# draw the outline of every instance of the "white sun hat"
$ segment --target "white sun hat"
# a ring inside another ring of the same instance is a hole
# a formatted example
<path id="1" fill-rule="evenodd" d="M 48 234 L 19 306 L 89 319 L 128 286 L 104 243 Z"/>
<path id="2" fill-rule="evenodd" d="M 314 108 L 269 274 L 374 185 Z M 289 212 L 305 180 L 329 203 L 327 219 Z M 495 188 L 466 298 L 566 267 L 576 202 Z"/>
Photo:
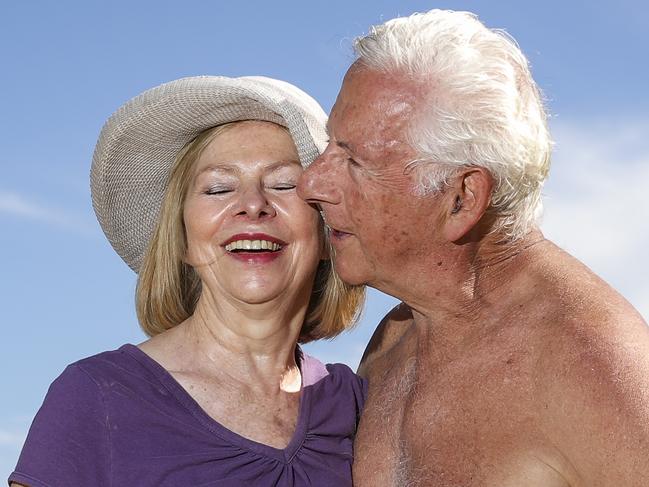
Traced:
<path id="1" fill-rule="evenodd" d="M 325 113 L 316 101 L 300 89 L 286 82 L 264 77 L 248 77 L 232 78 L 216 76 L 203 76 L 179 79 L 148 90 L 123 105 L 109 118 L 102 129 L 94 152 L 90 177 L 93 208 L 107 238 L 120 257 L 137 273 L 158 220 L 160 208 L 171 170 L 177 155 L 184 146 L 204 130 L 233 121 L 258 120 L 273 122 L 287 128 L 295 144 L 302 165 L 306 167 L 323 151 L 327 142 Z"/>

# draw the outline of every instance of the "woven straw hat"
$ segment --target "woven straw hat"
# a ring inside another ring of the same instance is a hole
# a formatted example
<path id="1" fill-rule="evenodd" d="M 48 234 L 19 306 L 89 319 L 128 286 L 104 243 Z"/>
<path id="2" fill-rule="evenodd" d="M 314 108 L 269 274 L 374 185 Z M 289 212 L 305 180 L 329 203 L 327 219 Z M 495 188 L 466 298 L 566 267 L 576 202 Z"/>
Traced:
<path id="1" fill-rule="evenodd" d="M 125 104 L 110 117 L 101 131 L 93 157 L 91 173 L 91 190 L 93 207 L 100 224 L 111 245 L 132 270 L 138 272 L 146 250 L 155 228 L 171 168 L 179 151 L 203 130 L 233 121 L 250 120 L 270 121 L 286 127 L 292 136 L 302 165 L 306 168 L 326 146 L 326 114 L 313 98 L 289 83 L 264 77 L 247 77 L 235 78 L 204 76 L 180 79 L 150 89 Z"/>

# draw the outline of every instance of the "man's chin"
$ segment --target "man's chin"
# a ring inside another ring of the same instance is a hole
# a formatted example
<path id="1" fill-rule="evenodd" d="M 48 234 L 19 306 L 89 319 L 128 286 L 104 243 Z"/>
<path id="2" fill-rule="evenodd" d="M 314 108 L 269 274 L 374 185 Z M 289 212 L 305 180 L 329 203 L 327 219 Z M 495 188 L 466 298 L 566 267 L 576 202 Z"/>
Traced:
<path id="1" fill-rule="evenodd" d="M 349 285 L 363 285 L 367 283 L 367 276 L 363 275 L 358 266 L 354 266 L 352 262 L 346 262 L 346 260 L 338 258 L 334 262 L 334 267 L 337 274 L 338 274 L 342 281 Z"/>

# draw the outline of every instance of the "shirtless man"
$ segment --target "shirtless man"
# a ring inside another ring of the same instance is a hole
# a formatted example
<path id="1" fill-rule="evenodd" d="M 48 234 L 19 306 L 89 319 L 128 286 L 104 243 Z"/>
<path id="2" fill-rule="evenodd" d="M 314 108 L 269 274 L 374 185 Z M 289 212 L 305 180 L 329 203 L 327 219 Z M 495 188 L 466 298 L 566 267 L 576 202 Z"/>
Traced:
<path id="1" fill-rule="evenodd" d="M 547 176 L 551 146 L 543 107 L 525 57 L 507 35 L 487 29 L 472 14 L 432 11 L 378 25 L 356 43 L 357 58 L 346 75 L 329 121 L 330 142 L 325 152 L 306 171 L 297 189 L 304 199 L 320 206 L 331 231 L 338 273 L 349 283 L 366 283 L 404 301 L 378 327 L 363 357 L 360 372 L 370 380 L 369 396 L 356 439 L 354 473 L 356 486 L 515 487 L 649 487 L 649 328 L 633 307 L 585 266 L 544 238 L 536 225 L 542 184 Z"/>

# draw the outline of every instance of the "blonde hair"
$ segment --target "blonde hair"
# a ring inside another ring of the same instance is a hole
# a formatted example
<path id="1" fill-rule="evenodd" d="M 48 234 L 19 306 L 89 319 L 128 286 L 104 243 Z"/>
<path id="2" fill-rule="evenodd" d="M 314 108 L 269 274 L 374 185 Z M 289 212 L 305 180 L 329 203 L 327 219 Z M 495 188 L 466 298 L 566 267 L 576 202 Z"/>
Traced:
<path id="1" fill-rule="evenodd" d="M 199 276 L 192 267 L 184 262 L 186 247 L 185 229 L 183 219 L 184 200 L 191 182 L 193 168 L 203 151 L 213 139 L 239 122 L 232 122 L 205 130 L 183 148 L 178 155 L 171 172 L 156 227 L 145 254 L 139 272 L 136 293 L 136 311 L 141 328 L 149 336 L 157 335 L 181 323 L 192 315 L 202 291 L 202 286 Z M 330 259 L 319 263 L 306 316 L 298 341 L 304 343 L 321 338 L 332 338 L 354 325 L 359 316 L 365 294 L 365 286 L 352 286 L 344 283 L 336 273 Z M 334 251 L 326 240 L 332 257 Z"/>

